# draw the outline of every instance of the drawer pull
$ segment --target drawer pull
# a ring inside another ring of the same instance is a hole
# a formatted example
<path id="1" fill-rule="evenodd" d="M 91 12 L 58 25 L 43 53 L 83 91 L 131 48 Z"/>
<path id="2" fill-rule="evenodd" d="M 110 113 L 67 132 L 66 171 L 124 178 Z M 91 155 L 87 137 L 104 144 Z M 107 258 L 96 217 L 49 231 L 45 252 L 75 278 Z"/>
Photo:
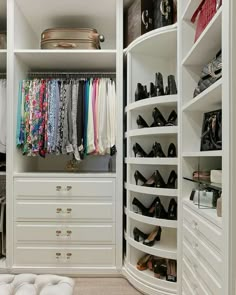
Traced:
<path id="1" fill-rule="evenodd" d="M 70 259 L 72 255 L 72 253 L 67 253 L 66 255 L 68 260 L 69 259 Z"/>
<path id="2" fill-rule="evenodd" d="M 67 232 L 67 236 L 71 236 L 72 232 L 73 231 L 69 230 Z"/>
<path id="3" fill-rule="evenodd" d="M 69 215 L 72 211 L 72 209 L 71 208 L 67 208 L 67 212 Z"/>
<path id="4" fill-rule="evenodd" d="M 61 235 L 61 231 L 59 230 L 56 231 L 56 236 L 60 236 Z"/>
<path id="5" fill-rule="evenodd" d="M 193 243 L 192 248 L 195 250 L 199 249 L 198 248 L 198 244 L 197 243 Z"/>
<path id="6" fill-rule="evenodd" d="M 58 260 L 61 256 L 61 253 L 56 253 L 56 257 Z"/>
<path id="7" fill-rule="evenodd" d="M 192 229 L 194 230 L 198 230 L 198 223 L 194 221 L 192 223 Z"/>
<path id="8" fill-rule="evenodd" d="M 61 213 L 62 212 L 62 208 L 57 208 L 56 211 L 56 213 Z"/>
<path id="9" fill-rule="evenodd" d="M 68 191 L 72 190 L 72 186 L 66 186 L 66 191 Z"/>
<path id="10" fill-rule="evenodd" d="M 56 191 L 61 191 L 62 189 L 62 187 L 60 186 L 56 186 Z"/>

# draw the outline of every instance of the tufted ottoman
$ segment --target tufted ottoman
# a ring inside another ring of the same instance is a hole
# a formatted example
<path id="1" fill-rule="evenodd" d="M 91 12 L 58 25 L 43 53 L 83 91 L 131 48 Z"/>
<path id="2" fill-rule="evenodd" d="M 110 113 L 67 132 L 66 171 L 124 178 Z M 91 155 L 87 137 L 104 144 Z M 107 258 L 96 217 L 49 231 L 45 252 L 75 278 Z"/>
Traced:
<path id="1" fill-rule="evenodd" d="M 16 275 L 4 274 L 0 276 L 0 295 L 72 295 L 73 293 L 74 281 L 71 279 L 66 277 L 62 277 L 54 275 L 44 275 L 24 274 Z"/>

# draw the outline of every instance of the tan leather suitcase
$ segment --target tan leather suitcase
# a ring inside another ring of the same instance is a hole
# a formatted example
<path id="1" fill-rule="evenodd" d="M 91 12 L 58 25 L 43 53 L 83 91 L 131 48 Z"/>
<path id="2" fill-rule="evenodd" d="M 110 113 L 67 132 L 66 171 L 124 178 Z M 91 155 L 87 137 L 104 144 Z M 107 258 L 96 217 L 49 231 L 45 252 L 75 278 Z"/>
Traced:
<path id="1" fill-rule="evenodd" d="M 0 32 L 0 49 L 6 49 L 7 45 L 7 43 L 6 32 Z"/>
<path id="2" fill-rule="evenodd" d="M 98 34 L 97 30 L 88 28 L 54 28 L 52 29 L 48 29 L 44 31 L 41 35 L 41 48 L 44 49 L 101 49 L 100 42 L 104 42 L 104 36 Z"/>

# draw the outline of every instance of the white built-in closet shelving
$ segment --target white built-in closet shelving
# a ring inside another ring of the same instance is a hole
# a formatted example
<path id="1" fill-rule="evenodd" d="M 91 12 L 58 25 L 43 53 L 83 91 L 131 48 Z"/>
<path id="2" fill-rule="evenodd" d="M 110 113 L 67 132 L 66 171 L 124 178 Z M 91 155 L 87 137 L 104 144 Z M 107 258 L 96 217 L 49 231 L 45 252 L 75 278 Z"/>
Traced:
<path id="1" fill-rule="evenodd" d="M 229 247 L 230 201 L 230 158 L 230 112 L 231 97 L 228 92 L 230 72 L 228 61 L 230 55 L 229 28 L 229 1 L 223 1 L 223 5 L 217 12 L 196 42 L 194 43 L 196 24 L 192 24 L 190 19 L 201 1 L 186 1 L 180 1 L 179 14 L 179 56 L 178 54 L 180 101 L 180 167 L 181 177 L 179 209 L 179 259 L 183 261 L 178 269 L 181 273 L 179 288 L 179 294 L 191 294 L 195 292 L 199 294 L 232 294 L 230 278 Z M 184 180 L 183 177 L 192 178 L 192 173 L 198 169 L 203 170 L 222 169 L 222 185 L 215 185 L 222 191 L 223 207 L 223 217 L 218 217 L 215 209 L 201 209 L 190 200 L 191 189 L 198 188 L 198 183 Z M 222 150 L 216 151 L 200 151 L 201 134 L 204 113 L 222 108 L 223 144 Z M 222 52 L 223 74 L 221 79 L 193 99 L 193 93 L 198 83 L 202 68 L 214 58 L 221 48 Z"/>
<path id="2" fill-rule="evenodd" d="M 166 182 L 170 173 L 173 169 L 178 173 L 179 158 L 135 158 L 132 148 L 135 143 L 139 143 L 146 152 L 150 151 L 155 141 L 160 142 L 165 153 L 171 141 L 178 147 L 178 139 L 179 127 L 159 127 L 138 129 L 136 121 L 138 115 L 142 116 L 150 127 L 152 123 L 152 112 L 155 107 L 159 108 L 166 118 L 173 109 L 178 111 L 178 95 L 173 95 L 148 98 L 139 101 L 135 101 L 135 93 L 138 82 L 149 87 L 150 82 L 154 82 L 155 78 L 155 73 L 160 72 L 163 74 L 164 82 L 166 86 L 168 75 L 173 74 L 177 80 L 177 24 L 154 30 L 134 40 L 124 51 L 127 57 L 127 103 L 125 108 L 125 112 L 127 117 L 127 127 L 125 135 L 127 142 L 127 151 L 125 160 L 126 166 L 127 177 L 125 186 L 126 190 L 126 206 L 125 210 L 126 222 L 125 237 L 126 243 L 125 272 L 130 281 L 146 294 L 175 294 L 177 289 L 177 284 L 155 278 L 154 273 L 148 270 L 144 271 L 140 271 L 136 269 L 136 265 L 139 259 L 146 254 L 172 259 L 177 259 L 177 221 L 153 218 L 144 216 L 133 211 L 132 201 L 135 197 L 141 201 L 144 205 L 148 206 L 156 196 L 160 196 L 161 201 L 167 210 L 170 198 L 178 199 L 178 188 L 174 189 L 151 188 L 135 184 L 134 174 L 137 169 L 148 179 L 155 170 L 159 170 Z M 135 241 L 133 235 L 133 229 L 136 227 L 145 232 L 151 232 L 157 226 L 162 226 L 162 231 L 161 240 L 152 247 L 145 246 L 142 242 Z"/>

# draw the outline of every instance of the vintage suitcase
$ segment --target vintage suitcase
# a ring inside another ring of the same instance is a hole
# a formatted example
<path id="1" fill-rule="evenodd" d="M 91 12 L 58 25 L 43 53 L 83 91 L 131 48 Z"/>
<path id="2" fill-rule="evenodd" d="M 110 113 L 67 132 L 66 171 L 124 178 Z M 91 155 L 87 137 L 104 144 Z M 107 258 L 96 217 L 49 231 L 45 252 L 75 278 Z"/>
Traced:
<path id="1" fill-rule="evenodd" d="M 177 5 L 176 0 L 153 0 L 154 15 L 153 18 L 153 25 L 154 29 L 160 28 L 166 26 L 173 24 L 177 21 Z"/>
<path id="2" fill-rule="evenodd" d="M 6 32 L 0 32 L 0 49 L 6 49 L 7 47 L 7 45 Z"/>
<path id="3" fill-rule="evenodd" d="M 44 49 L 101 49 L 100 42 L 104 42 L 104 36 L 99 34 L 95 29 L 85 28 L 54 28 L 52 29 L 48 29 L 44 31 L 41 35 L 41 48 Z"/>
<path id="4" fill-rule="evenodd" d="M 138 37 L 152 30 L 153 28 L 153 4 L 152 0 L 135 0 L 131 5 L 126 12 L 125 17 L 125 45 L 126 47 L 133 41 Z"/>

